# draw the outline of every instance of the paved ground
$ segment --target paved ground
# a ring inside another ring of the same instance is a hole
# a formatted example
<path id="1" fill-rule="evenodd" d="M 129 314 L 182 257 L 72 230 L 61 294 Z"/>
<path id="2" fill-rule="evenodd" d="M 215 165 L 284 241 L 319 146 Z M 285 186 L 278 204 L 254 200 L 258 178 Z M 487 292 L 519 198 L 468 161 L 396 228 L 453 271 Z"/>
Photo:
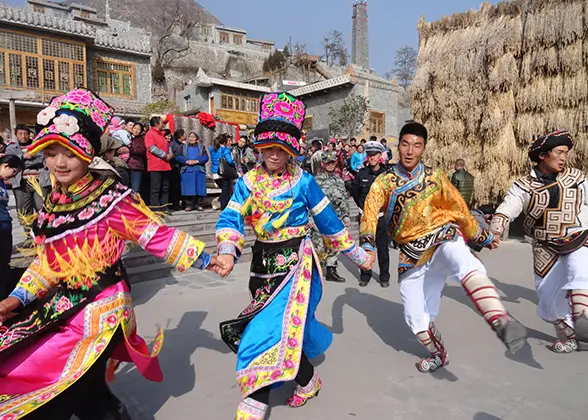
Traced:
<path id="1" fill-rule="evenodd" d="M 448 285 L 437 324 L 444 334 L 452 362 L 449 367 L 433 374 L 420 374 L 415 367 L 416 358 L 425 354 L 404 323 L 398 288 L 381 289 L 376 282 L 360 290 L 353 270 L 341 269 L 348 282 L 343 285 L 328 283 L 317 317 L 333 330 L 335 339 L 326 356 L 315 361 L 325 385 L 319 397 L 300 409 L 291 409 L 284 405 L 293 387 L 285 386 L 272 392 L 271 420 L 414 419 L 490 420 L 495 419 L 521 420 L 585 419 L 588 408 L 584 370 L 587 354 L 556 355 L 545 348 L 553 338 L 552 327 L 537 318 L 535 312 L 536 297 L 532 278 L 530 246 L 517 243 L 506 243 L 496 252 L 483 251 L 482 257 L 503 295 L 508 309 L 530 329 L 530 346 L 515 356 L 506 355 L 504 348 L 480 317 L 475 314 L 461 289 L 456 285 Z M 160 357 L 165 377 L 162 384 L 151 383 L 141 378 L 137 371 L 124 366 L 115 383 L 116 390 L 130 406 L 134 419 L 197 419 L 202 420 L 233 419 L 240 396 L 235 384 L 235 357 L 219 338 L 218 323 L 236 315 L 247 303 L 247 265 L 241 263 L 229 280 L 220 280 L 208 273 L 138 284 L 134 288 L 140 332 L 147 338 L 153 337 L 158 327 L 167 329 L 164 346 Z"/>

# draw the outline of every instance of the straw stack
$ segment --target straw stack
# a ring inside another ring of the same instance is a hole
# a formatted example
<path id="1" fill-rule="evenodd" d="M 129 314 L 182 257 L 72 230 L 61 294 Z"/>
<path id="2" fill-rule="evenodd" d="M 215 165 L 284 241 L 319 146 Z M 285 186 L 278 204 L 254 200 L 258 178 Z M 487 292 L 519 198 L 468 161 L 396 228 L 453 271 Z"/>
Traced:
<path id="1" fill-rule="evenodd" d="M 413 111 L 416 120 L 425 124 L 429 130 L 431 139 L 427 147 L 427 161 L 449 170 L 457 157 L 463 157 L 476 180 L 474 199 L 479 204 L 499 201 L 516 178 L 530 170 L 527 149 L 533 137 L 560 128 L 569 129 L 577 143 L 569 163 L 582 169 L 588 166 L 588 34 L 582 23 L 588 20 L 588 0 L 518 0 L 495 5 L 483 4 L 479 10 L 453 15 L 428 24 L 421 18 L 418 27 L 420 37 L 417 73 L 411 91 Z"/>

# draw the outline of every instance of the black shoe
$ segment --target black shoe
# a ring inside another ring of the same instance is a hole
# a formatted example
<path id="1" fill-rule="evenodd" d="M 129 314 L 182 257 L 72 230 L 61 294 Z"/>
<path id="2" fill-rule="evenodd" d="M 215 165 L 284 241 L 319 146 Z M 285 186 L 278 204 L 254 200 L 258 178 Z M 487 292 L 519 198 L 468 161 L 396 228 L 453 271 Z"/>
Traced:
<path id="1" fill-rule="evenodd" d="M 205 210 L 201 205 L 197 205 L 195 209 L 200 212 Z"/>
<path id="2" fill-rule="evenodd" d="M 493 322 L 492 327 L 500 339 L 506 346 L 510 352 L 514 353 L 521 349 L 526 343 L 527 330 L 522 324 L 509 315 L 507 315 Z"/>
<path id="3" fill-rule="evenodd" d="M 367 286 L 369 282 L 367 281 L 360 281 L 359 283 L 359 287 L 365 287 Z"/>
<path id="4" fill-rule="evenodd" d="M 335 267 L 327 267 L 326 281 L 328 281 L 340 283 L 344 283 L 346 280 L 338 274 Z"/>
<path id="5" fill-rule="evenodd" d="M 380 286 L 383 288 L 388 288 L 390 286 L 390 282 L 388 281 L 386 282 L 380 282 Z"/>

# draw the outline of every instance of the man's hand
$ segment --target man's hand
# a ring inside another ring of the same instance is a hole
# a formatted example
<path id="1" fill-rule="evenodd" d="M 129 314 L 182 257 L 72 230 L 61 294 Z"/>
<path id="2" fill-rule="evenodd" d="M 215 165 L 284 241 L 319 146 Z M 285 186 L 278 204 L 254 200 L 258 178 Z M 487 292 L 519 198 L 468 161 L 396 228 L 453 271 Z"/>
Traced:
<path id="1" fill-rule="evenodd" d="M 499 248 L 500 244 L 500 241 L 501 237 L 498 233 L 494 233 L 494 239 L 486 247 L 492 250 Z"/>
<path id="2" fill-rule="evenodd" d="M 7 320 L 11 318 L 16 315 L 13 311 L 17 309 L 22 304 L 17 298 L 13 297 L 9 297 L 0 302 L 0 326 Z"/>
<path id="3" fill-rule="evenodd" d="M 25 152 L 23 155 L 23 159 L 30 160 L 32 158 L 29 152 Z"/>
<path id="4" fill-rule="evenodd" d="M 375 261 L 375 253 L 372 251 L 366 251 L 367 255 L 368 255 L 368 259 L 365 263 L 360 266 L 361 269 L 365 271 L 370 271 Z"/>
<path id="5" fill-rule="evenodd" d="M 218 268 L 217 274 L 219 274 L 222 278 L 226 277 L 233 271 L 235 263 L 233 255 L 219 255 L 212 258 L 216 258 L 216 264 Z"/>
<path id="6" fill-rule="evenodd" d="M 165 159 L 168 163 L 169 162 L 175 157 L 173 155 L 169 154 L 168 154 Z"/>

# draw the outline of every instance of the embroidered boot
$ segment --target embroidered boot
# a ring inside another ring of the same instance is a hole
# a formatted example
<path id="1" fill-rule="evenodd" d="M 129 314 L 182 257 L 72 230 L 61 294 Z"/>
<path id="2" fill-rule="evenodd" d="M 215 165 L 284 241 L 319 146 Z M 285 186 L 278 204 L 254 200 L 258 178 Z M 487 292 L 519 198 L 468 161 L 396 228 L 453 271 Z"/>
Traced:
<path id="1" fill-rule="evenodd" d="M 556 353 L 568 353 L 576 351 L 578 347 L 576 336 L 574 329 L 564 320 L 558 320 L 554 322 L 556 333 L 557 340 L 552 344 L 552 351 Z"/>
<path id="2" fill-rule="evenodd" d="M 243 400 L 242 400 L 238 407 L 236 416 L 235 420 L 263 420 L 267 411 L 268 407 L 267 405 L 249 397 Z"/>
<path id="3" fill-rule="evenodd" d="M 575 290 L 571 292 L 570 296 L 572 307 L 572 314 L 578 349 L 581 351 L 588 351 L 588 290 Z"/>
<path id="4" fill-rule="evenodd" d="M 421 372 L 432 372 L 441 367 L 448 365 L 449 361 L 446 349 L 444 345 L 442 337 L 439 331 L 433 322 L 430 322 L 428 330 L 417 334 L 417 337 L 421 343 L 430 353 L 430 357 L 421 359 L 417 365 L 417 369 Z"/>
<path id="5" fill-rule="evenodd" d="M 507 347 L 513 353 L 521 349 L 526 342 L 526 328 L 508 314 L 494 285 L 487 275 L 479 272 L 473 272 L 462 281 L 462 286 L 474 304 L 477 309 Z"/>
<path id="6" fill-rule="evenodd" d="M 287 404 L 289 407 L 296 408 L 300 407 L 306 404 L 308 400 L 317 397 L 322 387 L 322 382 L 317 373 L 315 372 L 310 382 L 304 387 L 297 385 L 296 390 L 293 396 L 288 400 Z"/>

